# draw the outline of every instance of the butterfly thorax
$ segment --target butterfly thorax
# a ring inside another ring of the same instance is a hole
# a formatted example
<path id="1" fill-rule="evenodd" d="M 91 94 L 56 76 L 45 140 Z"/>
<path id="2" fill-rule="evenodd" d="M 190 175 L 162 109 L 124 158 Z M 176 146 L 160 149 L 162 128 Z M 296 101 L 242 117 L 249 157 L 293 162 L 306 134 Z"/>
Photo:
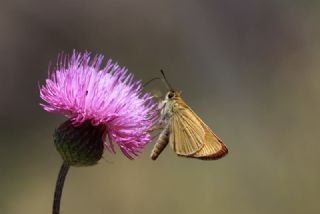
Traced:
<path id="1" fill-rule="evenodd" d="M 181 92 L 172 90 L 170 90 L 166 95 L 164 100 L 159 104 L 159 109 L 161 109 L 160 124 L 167 124 L 169 120 L 172 116 L 172 114 L 176 111 L 179 106 L 185 105 L 185 104 L 181 97 Z"/>

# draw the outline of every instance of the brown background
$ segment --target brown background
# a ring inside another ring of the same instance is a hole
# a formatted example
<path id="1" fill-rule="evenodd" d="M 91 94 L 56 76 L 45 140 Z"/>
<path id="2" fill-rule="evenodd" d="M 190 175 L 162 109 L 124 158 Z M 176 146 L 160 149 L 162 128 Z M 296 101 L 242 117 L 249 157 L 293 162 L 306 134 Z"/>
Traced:
<path id="1" fill-rule="evenodd" d="M 216 132 L 230 148 L 230 154 L 222 160 L 209 162 L 179 158 L 168 148 L 155 163 L 148 158 L 153 143 L 145 148 L 143 155 L 131 162 L 118 152 L 116 156 L 106 152 L 102 161 L 96 167 L 82 168 L 72 168 L 67 178 L 62 203 L 62 213 L 93 214 L 108 213 L 153 214 L 168 213 L 236 213 L 240 214 L 289 213 L 294 214 L 319 212 L 320 173 L 319 169 L 320 133 L 319 129 L 320 55 L 319 1 L 252 0 L 176 1 L 149 1 L 145 0 L 133 1 L 78 1 L 74 0 L 58 1 L 0 1 L 0 119 L 0 213 L 28 213 L 37 214 L 50 213 L 54 186 L 61 160 L 52 143 L 52 132 L 64 119 L 61 115 L 47 113 L 39 107 L 38 81 L 42 83 L 46 77 L 49 60 L 54 62 L 59 51 L 86 50 L 106 55 L 124 65 L 140 79 L 146 81 L 159 75 L 159 68 L 164 68 L 173 87 L 182 90 L 186 101 Z M 160 81 L 149 85 L 147 90 L 160 90 L 165 94 L 165 89 Z"/>

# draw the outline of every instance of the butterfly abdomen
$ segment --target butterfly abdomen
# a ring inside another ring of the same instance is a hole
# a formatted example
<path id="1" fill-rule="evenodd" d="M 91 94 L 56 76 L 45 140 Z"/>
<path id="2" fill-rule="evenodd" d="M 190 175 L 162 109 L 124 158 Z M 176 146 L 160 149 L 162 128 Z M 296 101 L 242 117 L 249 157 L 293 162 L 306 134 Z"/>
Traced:
<path id="1" fill-rule="evenodd" d="M 150 156 L 152 160 L 156 160 L 160 154 L 165 148 L 168 145 L 169 141 L 169 129 L 167 126 L 161 133 L 152 151 Z"/>

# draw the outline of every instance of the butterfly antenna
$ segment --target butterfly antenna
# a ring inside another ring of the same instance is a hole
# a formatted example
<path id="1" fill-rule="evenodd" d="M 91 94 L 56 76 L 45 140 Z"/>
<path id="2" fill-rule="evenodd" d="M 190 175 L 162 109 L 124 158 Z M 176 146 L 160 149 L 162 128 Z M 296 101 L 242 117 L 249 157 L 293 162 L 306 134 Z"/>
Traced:
<path id="1" fill-rule="evenodd" d="M 163 79 L 162 79 L 168 89 L 169 90 L 173 90 L 173 89 L 166 78 L 166 77 L 163 70 L 161 69 L 160 71 L 163 77 Z"/>
<path id="2" fill-rule="evenodd" d="M 153 78 L 145 83 L 143 84 L 143 88 L 144 87 L 155 80 L 160 79 L 162 78 L 156 77 L 154 78 Z"/>

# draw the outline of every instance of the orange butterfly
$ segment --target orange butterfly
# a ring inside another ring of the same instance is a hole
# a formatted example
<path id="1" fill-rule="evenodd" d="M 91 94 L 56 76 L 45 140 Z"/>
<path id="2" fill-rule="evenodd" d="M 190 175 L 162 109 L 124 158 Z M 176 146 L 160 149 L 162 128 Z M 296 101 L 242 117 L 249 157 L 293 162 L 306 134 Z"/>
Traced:
<path id="1" fill-rule="evenodd" d="M 164 128 L 163 129 L 151 153 L 151 159 L 156 160 L 160 154 L 162 152 L 169 142 L 172 148 L 177 155 L 186 157 L 202 159 L 203 160 L 211 160 L 218 159 L 224 156 L 228 153 L 228 149 L 218 137 L 213 132 L 184 101 L 181 96 L 181 92 L 173 90 L 166 79 L 162 70 L 161 71 L 165 81 L 165 82 L 170 89 L 165 98 L 160 104 L 159 108 L 160 110 L 160 118 L 158 127 Z"/>

